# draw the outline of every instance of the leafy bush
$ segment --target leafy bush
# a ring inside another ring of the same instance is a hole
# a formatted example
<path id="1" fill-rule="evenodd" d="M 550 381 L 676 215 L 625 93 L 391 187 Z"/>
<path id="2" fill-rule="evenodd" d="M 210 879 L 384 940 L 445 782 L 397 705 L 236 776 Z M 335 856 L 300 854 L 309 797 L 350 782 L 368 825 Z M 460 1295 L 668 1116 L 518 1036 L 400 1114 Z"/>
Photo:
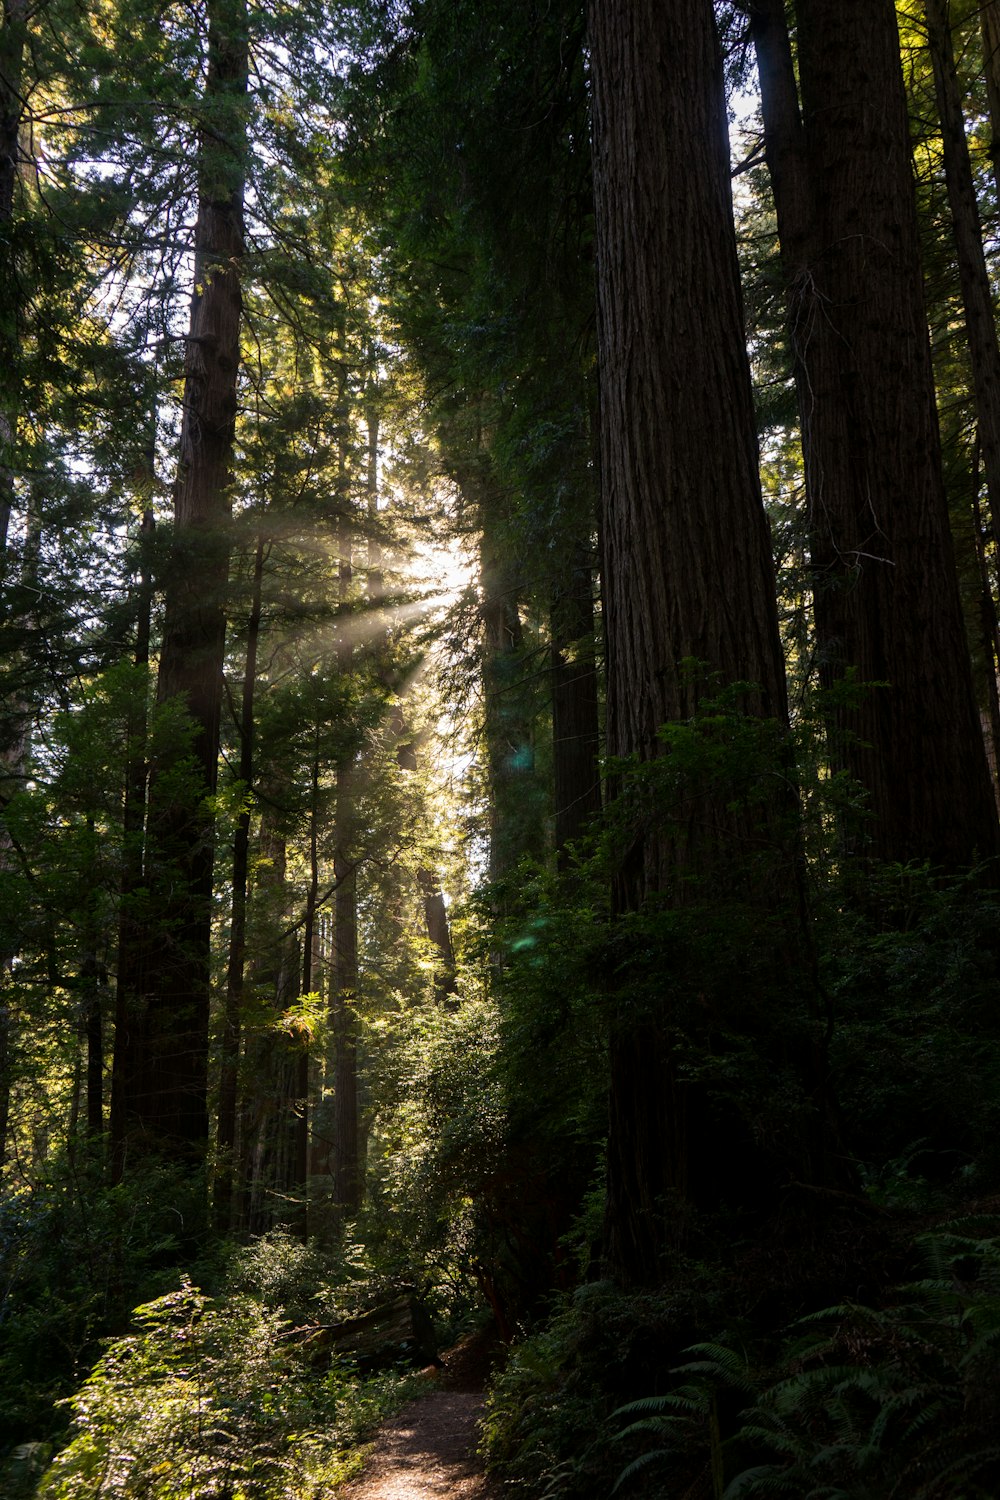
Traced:
<path id="1" fill-rule="evenodd" d="M 58 1404 L 74 1387 L 98 1355 L 100 1338 L 125 1326 L 136 1298 L 154 1296 L 175 1283 L 181 1238 L 199 1218 L 199 1182 L 164 1168 L 149 1167 L 126 1184 L 110 1188 L 103 1183 L 103 1164 L 80 1153 L 76 1160 L 55 1160 L 45 1175 L 0 1199 L 0 1324 L 4 1333 L 0 1350 L 0 1445 L 50 1439 L 65 1427 L 65 1409 Z"/>
<path id="2" fill-rule="evenodd" d="M 573 1296 L 564 1298 L 547 1325 L 514 1347 L 507 1365 L 489 1390 L 483 1427 L 484 1449 L 490 1470 L 538 1495 L 567 1500 L 593 1500 L 594 1496 L 608 1494 L 621 1467 L 612 1414 L 626 1396 L 659 1384 L 698 1324 L 699 1298 L 694 1291 L 624 1293 L 605 1281 L 581 1287 Z"/>
<path id="3" fill-rule="evenodd" d="M 37 1495 L 44 1500 L 191 1500 L 309 1500 L 322 1494 L 357 1467 L 356 1443 L 375 1425 L 403 1389 L 401 1378 L 392 1375 L 361 1382 L 346 1363 L 319 1372 L 290 1332 L 286 1311 L 244 1291 L 212 1300 L 186 1280 L 177 1289 L 135 1310 L 136 1331 L 112 1342 L 72 1402 L 73 1438 L 45 1475 Z M 273 1290 L 276 1262 L 286 1283 L 296 1270 L 272 1240 L 264 1245 L 257 1273 L 244 1256 L 239 1278 Z"/>

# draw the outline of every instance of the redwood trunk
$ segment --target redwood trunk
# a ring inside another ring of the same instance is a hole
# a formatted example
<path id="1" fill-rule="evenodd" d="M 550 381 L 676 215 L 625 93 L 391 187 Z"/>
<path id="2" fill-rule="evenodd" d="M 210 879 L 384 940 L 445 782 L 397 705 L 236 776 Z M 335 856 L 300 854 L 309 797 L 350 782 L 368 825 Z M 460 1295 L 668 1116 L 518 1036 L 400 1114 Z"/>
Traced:
<path id="1" fill-rule="evenodd" d="M 741 680 L 757 684 L 744 698 L 745 712 L 784 721 L 786 706 L 769 536 L 760 496 L 755 428 L 733 225 L 723 82 L 711 0 L 604 0 L 591 6 L 603 521 L 609 752 L 650 761 L 664 752 L 657 730 L 665 721 L 691 719 L 705 693 L 704 669 L 722 686 Z M 626 1283 L 656 1282 L 690 1198 L 711 1202 L 727 1143 L 715 1139 L 702 1102 L 675 1072 L 675 1019 L 668 1000 L 638 1016 L 626 991 L 612 1037 L 607 1252 L 613 1271 Z M 631 849 L 615 884 L 614 904 L 622 915 L 659 900 L 684 903 L 691 876 L 731 891 L 750 884 L 760 822 L 708 800 L 692 804 L 685 838 L 673 837 L 662 820 L 636 821 Z M 757 1185 L 751 1173 L 741 1190 L 751 1198 Z"/>
<path id="2" fill-rule="evenodd" d="M 925 321 L 904 92 L 892 0 L 804 0 L 797 6 L 801 114 L 781 0 L 759 0 L 754 21 L 767 140 L 785 272 L 802 423 L 817 634 L 823 679 L 829 685 L 853 671 L 861 687 L 835 716 L 835 756 L 867 790 L 871 819 L 858 846 L 879 859 L 958 867 L 998 851 L 998 832 L 963 625 L 943 482 L 929 343 Z"/>
<path id="3" fill-rule="evenodd" d="M 231 510 L 230 472 L 237 404 L 241 310 L 240 267 L 243 250 L 245 119 L 248 62 L 246 9 L 240 4 L 216 0 L 209 6 L 208 67 L 204 105 L 213 117 L 199 144 L 199 213 L 195 233 L 195 283 L 187 348 L 172 557 L 166 584 L 165 620 L 158 681 L 159 702 L 183 704 L 194 732 L 190 751 L 171 749 L 154 769 L 150 787 L 147 870 L 156 910 L 157 946 L 148 963 L 133 1069 L 123 1081 L 125 1130 L 142 1148 L 200 1162 L 208 1140 L 207 1086 L 210 943 L 214 834 L 210 800 L 216 788 Z"/>

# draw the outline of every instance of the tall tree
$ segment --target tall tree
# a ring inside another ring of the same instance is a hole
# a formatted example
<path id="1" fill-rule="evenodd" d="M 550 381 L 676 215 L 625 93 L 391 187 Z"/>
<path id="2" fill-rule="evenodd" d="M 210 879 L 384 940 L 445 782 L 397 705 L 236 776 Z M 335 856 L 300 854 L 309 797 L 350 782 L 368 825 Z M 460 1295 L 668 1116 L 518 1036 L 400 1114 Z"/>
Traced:
<path id="1" fill-rule="evenodd" d="M 711 0 L 683 0 L 668 9 L 650 0 L 609 0 L 590 9 L 594 92 L 594 166 L 597 239 L 605 612 L 608 685 L 608 746 L 612 755 L 652 760 L 665 750 L 657 730 L 666 721 L 692 719 L 704 688 L 697 662 L 724 684 L 752 683 L 743 700 L 746 714 L 784 721 L 786 706 L 769 537 L 760 494 L 754 419 L 733 224 L 722 72 Z M 708 1141 L 709 1121 L 692 1116 L 693 1092 L 676 1072 L 676 1019 L 663 1004 L 636 1016 L 625 998 L 613 1029 L 608 1174 L 608 1251 L 613 1268 L 626 1282 L 655 1282 L 672 1236 L 671 1204 L 681 1216 L 692 1194 L 710 1201 L 724 1143 Z M 753 879 L 748 851 L 766 837 L 768 808 L 735 810 L 702 799 L 688 811 L 686 838 L 653 819 L 639 824 L 616 884 L 615 905 L 623 915 L 659 898 L 682 904 L 690 878 L 704 875 L 733 892 Z"/>
<path id="2" fill-rule="evenodd" d="M 153 769 L 147 825 L 147 876 L 152 879 L 158 942 L 145 950 L 139 1002 L 116 1044 L 125 1050 L 116 1074 L 123 1096 L 118 1105 L 126 1134 L 154 1148 L 201 1157 L 208 1141 L 207 1085 L 211 900 L 214 845 L 211 800 L 217 777 L 231 505 L 230 482 L 240 360 L 241 272 L 247 144 L 248 18 L 244 0 L 212 0 L 207 9 L 207 67 L 199 130 L 198 215 L 194 233 L 194 287 L 186 346 L 183 411 L 175 495 L 175 523 L 158 678 L 158 700 L 183 706 L 190 718 L 193 738 Z"/>
<path id="3" fill-rule="evenodd" d="M 27 6 L 24 0 L 5 0 L 0 23 L 0 371 L 0 546 L 0 558 L 5 553 L 13 499 L 12 447 L 16 420 L 15 380 L 19 363 L 18 336 L 17 330 L 19 298 L 16 283 L 13 227 L 15 188 L 21 161 L 20 135 L 24 110 L 25 89 L 22 75 L 27 37 Z"/>
<path id="4" fill-rule="evenodd" d="M 1000 835 L 974 698 L 945 499 L 929 343 L 924 308 L 906 110 L 895 13 L 891 0 L 802 0 L 797 7 L 799 98 L 782 0 L 757 0 L 752 10 L 767 141 L 788 299 L 806 470 L 816 628 L 824 680 L 831 685 L 852 668 L 860 685 L 836 715 L 837 756 L 867 789 L 871 814 L 866 849 L 878 858 L 958 867 L 1000 850 Z"/>

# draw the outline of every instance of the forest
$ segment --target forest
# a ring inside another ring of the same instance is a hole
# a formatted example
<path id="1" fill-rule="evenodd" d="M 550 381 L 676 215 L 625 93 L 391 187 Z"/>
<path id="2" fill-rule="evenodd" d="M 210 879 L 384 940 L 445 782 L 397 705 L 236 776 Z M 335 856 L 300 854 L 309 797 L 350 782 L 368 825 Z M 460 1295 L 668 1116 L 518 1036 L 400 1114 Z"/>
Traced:
<path id="1" fill-rule="evenodd" d="M 0 1494 L 10 1500 L 330 1500 L 357 1476 L 373 1432 L 420 1387 L 414 1367 L 465 1339 L 489 1354 L 479 1452 L 494 1493 L 557 1499 L 997 1500 L 1000 1472 L 1000 0 L 2 0 L 0 23 Z M 354 1333 L 401 1310 L 406 1325 L 374 1353 Z"/>

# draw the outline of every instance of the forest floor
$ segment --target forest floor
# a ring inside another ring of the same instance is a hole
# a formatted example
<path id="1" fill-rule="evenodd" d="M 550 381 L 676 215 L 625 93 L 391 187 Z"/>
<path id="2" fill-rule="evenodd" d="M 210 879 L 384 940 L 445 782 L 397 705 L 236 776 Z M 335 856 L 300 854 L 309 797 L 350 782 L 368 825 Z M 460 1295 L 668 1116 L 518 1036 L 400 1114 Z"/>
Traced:
<path id="1" fill-rule="evenodd" d="M 500 1488 L 484 1475 L 482 1461 L 477 1457 L 478 1421 L 483 1405 L 482 1389 L 491 1360 L 491 1340 L 475 1334 L 443 1355 L 443 1367 L 428 1392 L 410 1403 L 381 1427 L 374 1440 L 363 1473 L 337 1494 L 337 1500 L 468 1500 L 500 1500 Z"/>

